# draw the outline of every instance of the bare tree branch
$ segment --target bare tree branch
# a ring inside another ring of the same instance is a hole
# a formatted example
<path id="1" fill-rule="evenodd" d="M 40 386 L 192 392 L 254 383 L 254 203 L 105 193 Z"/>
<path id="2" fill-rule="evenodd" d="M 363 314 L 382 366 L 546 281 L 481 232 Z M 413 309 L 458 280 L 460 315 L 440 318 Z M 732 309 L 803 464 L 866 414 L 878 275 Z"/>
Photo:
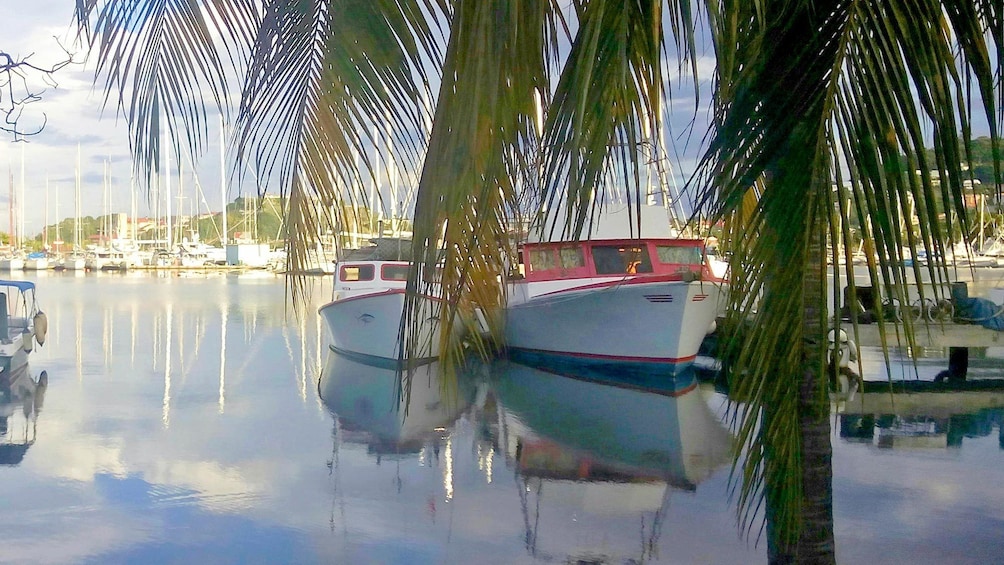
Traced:
<path id="1" fill-rule="evenodd" d="M 37 119 L 27 120 L 25 118 L 33 117 L 29 105 L 41 101 L 44 93 L 50 88 L 59 87 L 55 77 L 56 72 L 68 65 L 76 63 L 72 52 L 60 45 L 66 56 L 64 60 L 47 67 L 36 65 L 30 61 L 34 53 L 21 57 L 0 51 L 0 114 L 4 117 L 0 121 L 0 131 L 10 134 L 14 141 L 21 141 L 42 131 L 47 123 L 47 115 L 41 111 L 41 124 Z M 26 120 L 31 125 L 24 125 Z"/>

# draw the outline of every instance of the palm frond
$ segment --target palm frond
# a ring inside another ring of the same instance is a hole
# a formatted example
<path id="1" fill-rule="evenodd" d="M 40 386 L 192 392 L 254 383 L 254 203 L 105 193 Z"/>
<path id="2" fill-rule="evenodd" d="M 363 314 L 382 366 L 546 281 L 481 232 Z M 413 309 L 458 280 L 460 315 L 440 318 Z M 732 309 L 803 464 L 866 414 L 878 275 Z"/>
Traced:
<path id="1" fill-rule="evenodd" d="M 182 137 L 188 153 L 199 156 L 207 138 L 207 105 L 210 101 L 222 110 L 225 106 L 229 75 L 221 59 L 218 44 L 240 44 L 257 20 L 256 4 L 250 0 L 223 2 L 216 0 L 78 0 L 76 5 L 78 24 L 83 38 L 95 40 L 90 44 L 97 55 L 96 78 L 104 75 L 104 103 L 106 107 L 115 93 L 116 111 L 124 115 L 129 126 L 130 144 L 138 177 L 148 183 L 159 162 L 161 137 L 165 130 L 161 120 L 166 118 L 166 128 L 172 132 L 176 153 L 180 153 Z"/>
<path id="2" fill-rule="evenodd" d="M 592 0 L 580 8 L 579 26 L 547 112 L 543 138 L 542 202 L 545 209 L 551 211 L 549 232 L 564 237 L 575 237 L 588 232 L 597 208 L 612 191 L 624 190 L 631 207 L 637 209 L 643 198 L 640 179 L 639 145 L 659 129 L 662 76 L 663 29 L 661 1 L 622 2 L 611 0 Z M 621 172 L 618 187 L 608 187 L 603 178 L 612 161 L 617 164 L 612 168 Z M 638 210 L 632 225 L 636 229 L 641 217 Z"/>
<path id="3" fill-rule="evenodd" d="M 477 310 L 490 318 L 503 302 L 497 278 L 514 259 L 505 212 L 517 205 L 514 180 L 521 172 L 523 150 L 536 144 L 536 95 L 547 92 L 548 64 L 544 53 L 553 52 L 558 19 L 550 2 L 524 4 L 492 0 L 461 0 L 455 3 L 440 90 L 427 154 L 419 185 L 414 236 L 417 256 L 424 257 L 427 270 L 442 264 L 441 284 L 448 311 L 440 319 L 451 320 L 458 311 L 468 321 L 469 332 L 477 340 L 479 328 L 470 314 Z M 446 322 L 442 336 L 448 364 L 460 354 L 455 337 Z"/>
<path id="4" fill-rule="evenodd" d="M 338 0 L 271 0 L 266 8 L 242 95 L 237 134 L 238 163 L 252 161 L 259 177 L 277 179 L 283 193 L 289 195 L 291 212 L 287 226 L 288 269 L 295 273 L 304 271 L 312 244 L 321 233 L 358 223 L 358 218 L 349 217 L 353 206 L 365 202 L 364 177 L 375 183 L 374 158 L 415 170 L 424 147 L 423 126 L 428 120 L 423 100 L 429 90 L 425 65 L 437 65 L 440 55 L 435 30 L 429 25 L 436 17 L 425 10 L 430 4 L 421 2 Z M 303 277 L 293 277 L 294 304 L 304 281 Z M 378 146 L 391 146 L 391 153 L 370 157 Z"/>
<path id="5" fill-rule="evenodd" d="M 974 99 L 990 112 L 990 121 L 1000 123 L 1000 83 L 995 83 L 986 42 L 991 16 L 972 17 L 983 10 L 999 17 L 999 8 L 983 9 L 980 3 L 954 3 L 947 16 L 940 1 L 930 0 L 920 3 L 895 0 L 862 3 L 839 0 L 823 3 L 759 2 L 730 4 L 710 12 L 719 62 L 716 90 L 716 128 L 698 180 L 712 188 L 701 201 L 719 217 L 738 215 L 753 184 L 762 183 L 757 207 L 734 237 L 729 316 L 732 324 L 750 324 L 744 338 L 733 345 L 733 381 L 738 429 L 752 464 L 745 464 L 737 481 L 741 520 L 748 526 L 761 494 L 766 493 L 786 543 L 802 538 L 805 486 L 785 477 L 803 477 L 810 465 L 797 429 L 804 430 L 806 413 L 828 408 L 821 345 L 827 329 L 824 258 L 815 252 L 827 241 L 850 238 L 845 219 L 832 210 L 856 211 L 879 260 L 868 267 L 874 284 L 906 305 L 914 292 L 929 293 L 933 290 L 906 286 L 925 276 L 936 283 L 950 280 L 945 259 L 954 223 L 969 227 L 963 192 L 965 146 Z M 906 267 L 904 251 L 924 248 L 935 260 L 926 267 Z M 911 341 L 914 324 L 906 319 L 902 336 Z M 929 162 L 924 148 L 933 143 L 936 162 Z M 843 275 L 854 288 L 851 261 Z M 831 278 L 838 289 L 842 274 L 835 267 Z M 979 88 L 967 89 L 969 79 Z"/>

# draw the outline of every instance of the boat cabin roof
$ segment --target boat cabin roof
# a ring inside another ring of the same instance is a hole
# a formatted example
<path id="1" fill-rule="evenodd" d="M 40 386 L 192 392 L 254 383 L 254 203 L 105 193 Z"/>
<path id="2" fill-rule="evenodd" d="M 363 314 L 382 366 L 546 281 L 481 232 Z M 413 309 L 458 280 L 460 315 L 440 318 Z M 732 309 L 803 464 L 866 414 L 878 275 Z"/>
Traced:
<path id="1" fill-rule="evenodd" d="M 521 247 L 525 278 L 530 281 L 584 278 L 610 276 L 658 275 L 683 278 L 695 274 L 708 281 L 714 278 L 707 263 L 704 240 L 698 239 L 658 238 L 640 239 L 617 239 L 532 243 L 525 244 Z"/>
<path id="2" fill-rule="evenodd" d="M 408 261 L 412 255 L 412 243 L 411 239 L 395 238 L 376 238 L 371 241 L 372 245 L 356 249 L 345 250 L 339 261 Z"/>
<path id="3" fill-rule="evenodd" d="M 0 287 L 13 287 L 17 289 L 22 292 L 31 291 L 35 289 L 35 284 L 33 281 L 17 280 L 0 280 Z"/>

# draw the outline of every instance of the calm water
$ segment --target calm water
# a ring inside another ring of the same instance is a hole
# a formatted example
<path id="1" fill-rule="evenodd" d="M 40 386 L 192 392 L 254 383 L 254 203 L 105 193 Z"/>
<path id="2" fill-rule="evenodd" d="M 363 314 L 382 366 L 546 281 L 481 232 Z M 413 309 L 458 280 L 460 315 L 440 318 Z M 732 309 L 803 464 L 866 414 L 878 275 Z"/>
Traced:
<path id="1" fill-rule="evenodd" d="M 470 376 L 441 396 L 434 367 L 416 374 L 407 419 L 396 418 L 393 373 L 329 354 L 316 308 L 331 292 L 319 281 L 303 321 L 290 317 L 283 280 L 269 276 L 164 276 L 136 273 L 126 275 L 39 275 L 39 296 L 50 322 L 47 344 L 32 354 L 29 377 L 47 376 L 47 387 L 35 399 L 6 404 L 5 464 L 0 465 L 0 505 L 5 515 L 0 563 L 559 563 L 579 560 L 612 563 L 766 563 L 765 547 L 739 537 L 728 492 L 730 434 L 719 422 L 723 397 L 699 387 L 676 399 L 596 386 L 506 364 L 472 367 Z M 840 563 L 1004 563 L 1004 456 L 1000 411 L 987 410 L 968 416 L 834 417 L 834 453 L 836 533 Z"/>

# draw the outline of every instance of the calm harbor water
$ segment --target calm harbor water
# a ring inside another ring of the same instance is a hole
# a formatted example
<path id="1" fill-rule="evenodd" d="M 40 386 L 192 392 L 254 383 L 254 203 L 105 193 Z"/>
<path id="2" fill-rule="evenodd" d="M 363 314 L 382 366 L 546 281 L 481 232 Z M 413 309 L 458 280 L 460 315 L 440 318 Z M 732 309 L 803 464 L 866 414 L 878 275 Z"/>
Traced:
<path id="1" fill-rule="evenodd" d="M 304 319 L 292 317 L 283 279 L 270 275 L 84 274 L 33 275 L 50 327 L 46 345 L 31 354 L 30 378 L 45 374 L 48 385 L 29 401 L 4 403 L 6 453 L 0 466 L 0 505 L 6 516 L 0 563 L 671 563 L 766 563 L 765 544 L 740 538 L 729 496 L 729 432 L 720 422 L 725 398 L 701 386 L 675 398 L 602 387 L 504 363 L 472 367 L 464 379 L 441 395 L 434 366 L 415 374 L 407 419 L 397 418 L 393 373 L 331 354 L 316 309 L 331 294 L 330 282 L 317 280 Z M 834 415 L 835 528 L 839 563 L 1004 563 L 1004 440 L 1001 409 L 986 409 L 968 414 Z M 974 363 L 986 374 L 1004 373 L 1004 364 L 991 359 Z M 882 358 L 874 351 L 868 355 L 868 370 L 878 372 Z M 940 371 L 941 361 L 932 359 L 922 371 Z M 908 361 L 893 359 L 897 371 Z"/>

